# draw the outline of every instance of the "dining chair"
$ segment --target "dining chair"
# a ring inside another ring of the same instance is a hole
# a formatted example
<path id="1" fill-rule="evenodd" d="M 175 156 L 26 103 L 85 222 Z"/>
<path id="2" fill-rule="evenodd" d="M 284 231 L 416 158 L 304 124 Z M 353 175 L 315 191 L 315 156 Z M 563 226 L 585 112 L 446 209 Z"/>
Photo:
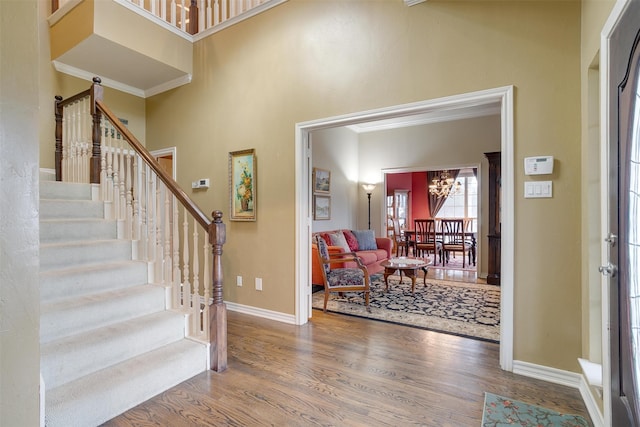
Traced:
<path id="1" fill-rule="evenodd" d="M 436 258 L 439 254 L 441 264 L 443 261 L 442 246 L 442 242 L 438 241 L 436 235 L 436 223 L 434 219 L 414 219 L 415 241 L 413 244 L 415 257 L 416 256 L 424 257 L 425 253 L 434 253 L 434 266 L 438 262 Z"/>
<path id="2" fill-rule="evenodd" d="M 392 218 L 394 231 L 394 235 L 396 251 L 396 256 L 408 256 L 408 245 L 406 239 L 406 237 L 400 228 L 399 222 L 397 218 Z"/>
<path id="3" fill-rule="evenodd" d="M 326 243 L 322 237 L 317 236 L 316 241 L 318 249 L 318 256 L 320 261 L 323 279 L 324 289 L 324 303 L 323 310 L 326 312 L 329 296 L 331 292 L 336 292 L 363 291 L 365 300 L 366 311 L 370 311 L 369 303 L 370 287 L 370 277 L 367 269 L 356 254 L 351 252 L 343 253 L 330 254 Z M 355 262 L 357 266 L 352 268 L 331 268 L 331 264 L 348 262 L 349 261 Z"/>
<path id="4" fill-rule="evenodd" d="M 447 263 L 452 252 L 462 252 L 463 258 L 463 268 L 465 268 L 467 255 L 469 258 L 469 264 L 471 264 L 472 249 L 473 247 L 472 238 L 472 234 L 466 231 L 465 221 L 462 219 L 446 219 L 441 219 L 442 235 L 442 247 L 444 254 L 444 263 Z"/>

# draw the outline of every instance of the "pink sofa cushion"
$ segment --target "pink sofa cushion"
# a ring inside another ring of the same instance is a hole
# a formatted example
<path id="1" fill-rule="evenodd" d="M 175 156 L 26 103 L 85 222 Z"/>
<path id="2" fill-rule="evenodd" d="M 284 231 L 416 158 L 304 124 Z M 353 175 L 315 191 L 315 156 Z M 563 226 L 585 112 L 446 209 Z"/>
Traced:
<path id="1" fill-rule="evenodd" d="M 375 251 L 371 250 L 373 251 L 360 251 L 356 252 L 356 254 L 361 260 L 364 265 L 369 265 L 374 263 L 379 260 L 378 255 L 377 253 L 380 252 L 384 253 L 384 251 L 375 250 Z"/>
<path id="2" fill-rule="evenodd" d="M 354 235 L 350 230 L 343 230 L 343 233 L 346 241 L 351 251 L 354 252 L 358 251 L 359 249 L 357 238 Z"/>

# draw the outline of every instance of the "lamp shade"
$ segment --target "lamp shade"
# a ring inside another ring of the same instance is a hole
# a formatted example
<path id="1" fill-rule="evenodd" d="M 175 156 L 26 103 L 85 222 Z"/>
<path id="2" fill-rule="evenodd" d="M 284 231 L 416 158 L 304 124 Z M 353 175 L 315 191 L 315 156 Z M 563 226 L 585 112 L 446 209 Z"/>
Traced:
<path id="1" fill-rule="evenodd" d="M 370 193 L 375 189 L 376 185 L 374 184 L 363 184 L 362 186 L 365 191 L 365 192 Z"/>

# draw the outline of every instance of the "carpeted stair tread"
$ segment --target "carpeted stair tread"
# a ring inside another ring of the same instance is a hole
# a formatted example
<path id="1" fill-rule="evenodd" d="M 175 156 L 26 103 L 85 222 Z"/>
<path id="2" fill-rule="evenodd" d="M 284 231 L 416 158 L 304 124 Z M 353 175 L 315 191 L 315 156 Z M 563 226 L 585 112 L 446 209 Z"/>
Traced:
<path id="1" fill-rule="evenodd" d="M 47 387 L 54 388 L 92 373 L 98 369 L 114 365 L 123 361 L 184 338 L 184 314 L 170 311 L 162 311 L 64 338 L 41 345 L 42 374 Z"/>
<path id="2" fill-rule="evenodd" d="M 52 219 L 40 221 L 40 242 L 44 244 L 50 243 L 78 241 L 117 239 L 117 226 L 115 220 L 108 220 L 97 218 L 80 218 L 78 219 Z"/>
<path id="3" fill-rule="evenodd" d="M 41 304 L 40 329 L 40 342 L 45 343 L 78 333 L 87 331 L 165 309 L 165 287 L 153 285 L 142 285 L 95 294 L 84 295 L 48 303 Z"/>
<path id="4" fill-rule="evenodd" d="M 92 294 L 146 284 L 147 280 L 147 263 L 142 261 L 120 261 L 112 263 L 103 263 L 99 265 L 76 267 L 47 271 L 40 274 L 40 299 L 42 303 L 52 302 L 60 299 Z"/>
<path id="5" fill-rule="evenodd" d="M 64 268 L 73 265 L 98 265 L 107 262 L 123 261 L 132 259 L 132 245 L 131 241 L 125 240 L 96 240 L 89 242 L 72 242 L 40 244 L 40 270 L 41 272 Z"/>
<path id="6" fill-rule="evenodd" d="M 174 386 L 206 370 L 206 345 L 186 339 L 181 340 L 81 378 L 57 388 L 46 391 L 46 423 L 47 427 L 68 426 L 94 426 L 99 425 L 154 396 L 162 391 Z"/>

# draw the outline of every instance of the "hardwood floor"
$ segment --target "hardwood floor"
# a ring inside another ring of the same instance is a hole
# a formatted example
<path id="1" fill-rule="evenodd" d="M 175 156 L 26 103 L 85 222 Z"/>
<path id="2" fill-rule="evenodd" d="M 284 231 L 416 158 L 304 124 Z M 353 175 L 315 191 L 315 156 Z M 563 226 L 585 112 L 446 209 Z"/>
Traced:
<path id="1" fill-rule="evenodd" d="M 577 390 L 505 372 L 499 368 L 499 345 L 407 327 L 314 310 L 312 320 L 304 326 L 290 325 L 229 311 L 228 335 L 229 367 L 224 373 L 205 372 L 155 397 L 105 424 L 109 426 L 253 426 L 264 425 L 287 426 L 394 426 L 417 425 L 423 426 L 480 427 L 485 391 L 553 409 L 562 412 L 589 416 Z"/>
<path id="2" fill-rule="evenodd" d="M 486 279 L 478 278 L 476 271 L 472 271 L 437 267 L 430 267 L 427 274 L 427 278 L 435 279 L 440 280 L 445 280 L 461 282 L 474 283 L 481 283 L 486 284 Z"/>

